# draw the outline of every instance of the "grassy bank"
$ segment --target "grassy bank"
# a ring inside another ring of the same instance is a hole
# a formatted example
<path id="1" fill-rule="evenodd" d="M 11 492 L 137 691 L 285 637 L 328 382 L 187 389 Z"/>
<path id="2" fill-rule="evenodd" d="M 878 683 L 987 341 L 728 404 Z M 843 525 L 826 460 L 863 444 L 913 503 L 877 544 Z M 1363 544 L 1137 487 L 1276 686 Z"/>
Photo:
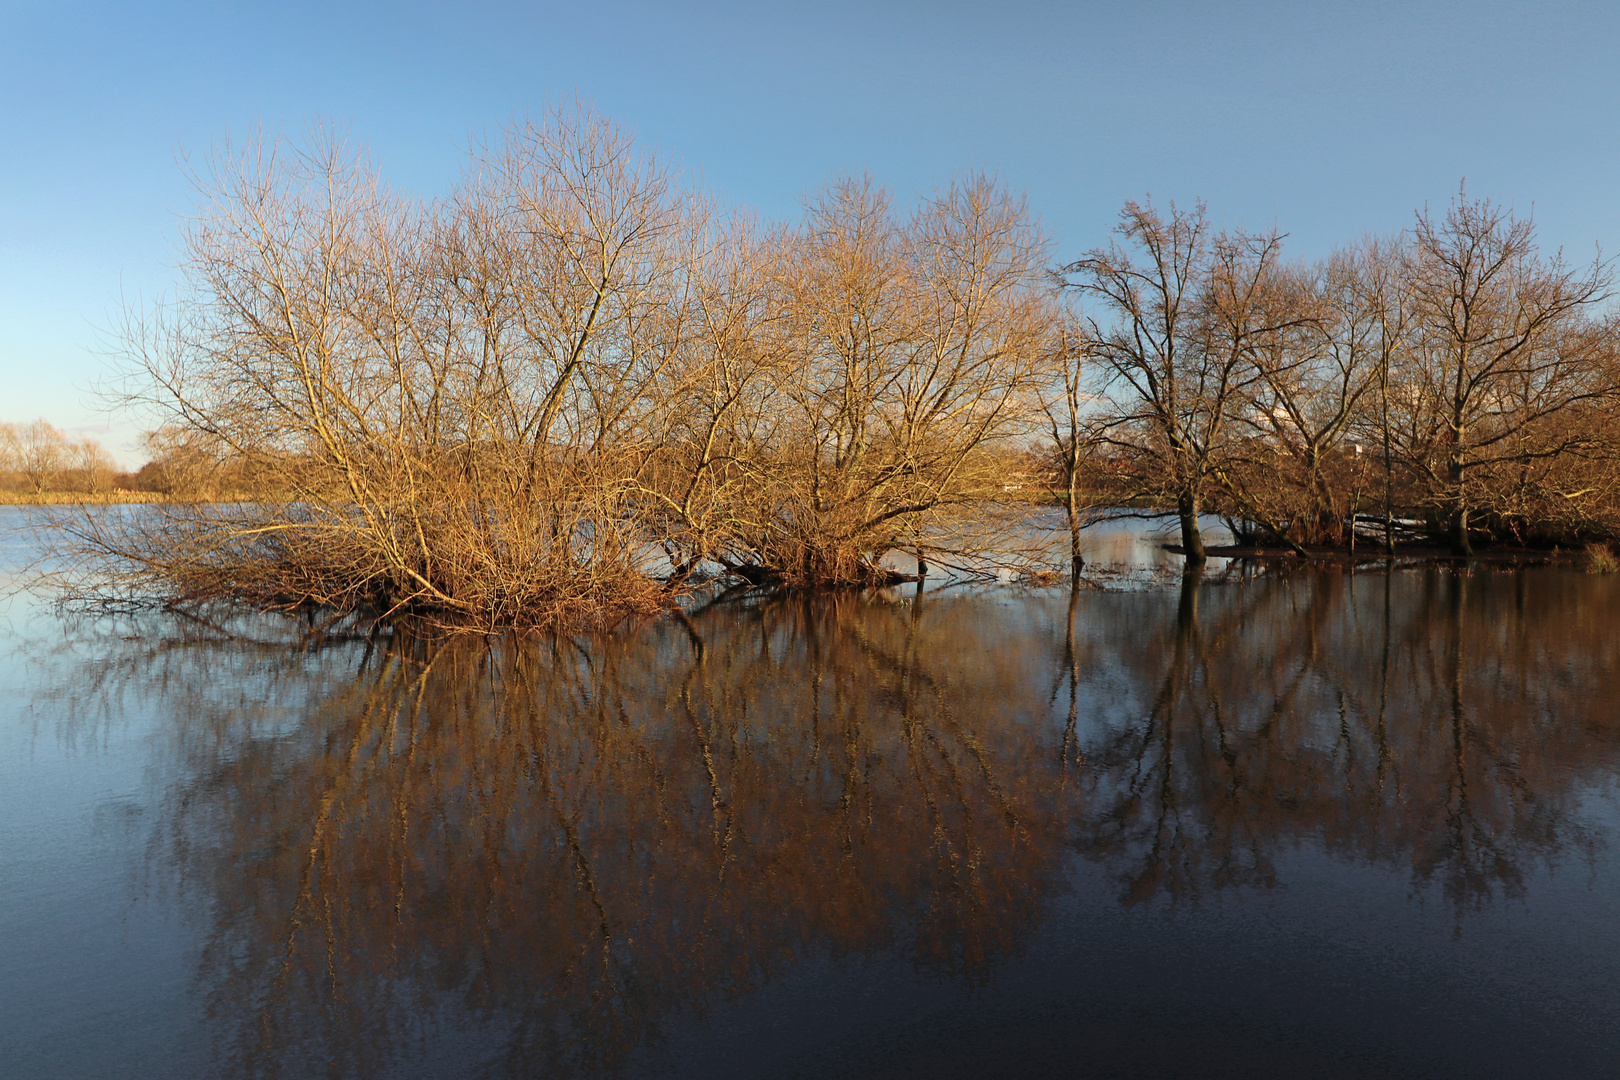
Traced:
<path id="1" fill-rule="evenodd" d="M 0 505 L 105 505 L 169 502 L 169 497 L 161 493 L 141 491 L 117 490 L 103 493 L 61 492 L 29 493 L 0 491 Z"/>

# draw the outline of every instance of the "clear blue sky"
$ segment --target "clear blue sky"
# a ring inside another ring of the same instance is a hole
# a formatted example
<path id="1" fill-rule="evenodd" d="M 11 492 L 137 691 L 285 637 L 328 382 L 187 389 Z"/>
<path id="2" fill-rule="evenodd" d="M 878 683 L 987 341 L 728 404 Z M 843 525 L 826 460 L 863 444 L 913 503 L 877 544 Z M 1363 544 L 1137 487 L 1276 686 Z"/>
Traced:
<path id="1" fill-rule="evenodd" d="M 1292 252 L 1312 256 L 1369 231 L 1397 231 L 1424 202 L 1442 208 L 1464 176 L 1471 191 L 1535 213 L 1543 243 L 1581 259 L 1620 244 L 1620 5 L 1592 3 L 977 3 L 820 0 L 814 3 L 456 3 L 0 3 L 0 419 L 46 418 L 89 433 L 105 422 L 84 390 L 102 369 L 98 336 L 122 302 L 153 298 L 173 283 L 175 222 L 190 196 L 176 159 L 261 121 L 294 134 L 316 115 L 348 123 L 396 186 L 432 193 L 452 181 L 469 140 L 560 97 L 587 96 L 730 198 L 776 216 L 795 214 L 802 194 L 838 173 L 868 171 L 902 195 L 934 186 L 965 167 L 990 168 L 1027 193 L 1064 258 L 1102 241 L 1125 198 L 1206 199 L 1217 222 L 1287 230 Z M 103 438 L 128 461 L 131 426 L 115 421 Z"/>

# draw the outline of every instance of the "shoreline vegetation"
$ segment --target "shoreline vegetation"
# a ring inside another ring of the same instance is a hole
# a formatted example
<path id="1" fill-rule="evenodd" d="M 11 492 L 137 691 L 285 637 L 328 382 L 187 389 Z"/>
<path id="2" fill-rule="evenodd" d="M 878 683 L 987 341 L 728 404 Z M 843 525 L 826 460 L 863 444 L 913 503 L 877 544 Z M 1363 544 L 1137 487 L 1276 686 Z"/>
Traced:
<path id="1" fill-rule="evenodd" d="M 1084 570 L 1084 531 L 1104 507 L 1173 507 L 1189 566 L 1228 552 L 1204 545 L 1201 514 L 1236 522 L 1236 551 L 1336 559 L 1357 553 L 1604 550 L 1620 533 L 1620 338 L 1609 262 L 1574 267 L 1538 252 L 1532 222 L 1460 190 L 1442 218 L 1419 211 L 1410 227 L 1309 262 L 1284 260 L 1282 233 L 1215 232 L 1204 208 L 1126 203 L 1108 244 L 1060 264 L 1020 195 L 977 173 L 902 205 L 869 177 L 843 178 L 808 196 L 800 221 L 775 223 L 720 203 L 588 107 L 559 108 L 470 151 L 461 182 L 436 200 L 394 192 L 345 136 L 320 128 L 299 145 L 266 136 L 218 147 L 197 178 L 198 206 L 183 226 L 180 291 L 163 305 L 124 313 L 121 377 L 107 397 L 150 421 L 147 466 L 118 478 L 85 440 L 49 458 L 44 422 L 0 432 L 0 482 L 10 501 L 51 503 L 79 597 L 373 614 L 478 630 L 599 626 L 668 609 L 706 580 L 782 588 L 861 586 L 967 567 L 1041 579 Z M 1069 543 L 1061 554 L 1023 529 L 1031 504 L 1063 507 Z M 151 514 L 97 515 L 94 503 L 152 502 Z M 882 563 L 891 551 L 916 557 L 917 575 L 897 575 Z"/>
<path id="2" fill-rule="evenodd" d="M 92 505 L 96 506 L 145 504 L 169 501 L 170 497 L 158 492 L 116 490 L 96 493 L 61 491 L 49 491 L 38 493 L 0 491 L 0 506 L 71 506 Z"/>

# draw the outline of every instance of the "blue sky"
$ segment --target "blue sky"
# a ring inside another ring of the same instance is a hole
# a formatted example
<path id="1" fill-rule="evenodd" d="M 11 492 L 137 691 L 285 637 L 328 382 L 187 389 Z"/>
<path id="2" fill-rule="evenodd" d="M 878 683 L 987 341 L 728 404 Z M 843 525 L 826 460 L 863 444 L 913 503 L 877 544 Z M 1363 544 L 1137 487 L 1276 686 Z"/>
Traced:
<path id="1" fill-rule="evenodd" d="M 1205 199 L 1218 223 L 1284 229 L 1292 252 L 1312 257 L 1367 232 L 1400 230 L 1423 203 L 1442 208 L 1465 176 L 1470 191 L 1535 213 L 1543 244 L 1583 260 L 1620 244 L 1620 5 L 1589 3 L 925 3 L 476 3 L 446 4 L 0 3 L 0 419 L 46 418 L 99 435 L 129 462 L 132 424 L 102 415 L 87 390 L 105 366 L 103 333 L 121 304 L 146 302 L 172 286 L 177 217 L 190 203 L 179 159 L 260 122 L 296 135 L 315 116 L 346 122 L 396 186 L 432 194 L 455 179 L 467 143 L 559 98 L 588 97 L 733 201 L 790 217 L 807 191 L 839 173 L 868 171 L 902 196 L 933 187 L 964 168 L 988 168 L 1027 193 L 1063 259 L 1101 242 L 1125 198 Z"/>

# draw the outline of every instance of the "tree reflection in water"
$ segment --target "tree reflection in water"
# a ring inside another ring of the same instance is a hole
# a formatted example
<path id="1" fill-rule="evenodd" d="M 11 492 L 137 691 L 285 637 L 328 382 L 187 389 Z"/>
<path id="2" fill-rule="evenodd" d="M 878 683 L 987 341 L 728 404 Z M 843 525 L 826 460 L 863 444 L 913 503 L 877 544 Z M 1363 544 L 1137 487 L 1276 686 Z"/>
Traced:
<path id="1" fill-rule="evenodd" d="M 181 777 L 155 858 L 173 861 L 212 921 L 200 975 L 231 1071 L 241 1075 L 374 1073 L 452 1032 L 500 1073 L 613 1071 L 697 1013 L 814 957 L 901 955 L 942 978 L 978 979 L 1027 941 L 1079 855 L 1103 863 L 1127 905 L 1188 903 L 1221 889 L 1270 889 L 1287 849 L 1308 844 L 1355 862 L 1410 869 L 1413 890 L 1440 893 L 1463 914 L 1521 890 L 1538 864 L 1592 857 L 1600 838 L 1582 822 L 1580 798 L 1620 762 L 1620 704 L 1611 699 L 1619 595 L 1606 583 L 1562 573 L 1475 576 L 1438 573 L 1304 575 L 1220 585 L 1190 577 L 1169 593 L 778 599 L 666 621 L 614 638 L 353 642 L 315 653 L 210 641 L 134 645 L 90 695 L 137 683 L 155 687 L 174 716 Z"/>
<path id="2" fill-rule="evenodd" d="M 847 596 L 824 602 L 780 601 L 615 640 L 396 642 L 366 654 L 351 679 L 333 678 L 272 731 L 258 709 L 191 702 L 185 736 L 192 763 L 173 829 L 173 853 L 209 902 L 215 924 L 202 975 L 241 1072 L 366 1071 L 417 1036 L 427 1017 L 479 1023 L 504 1045 L 512 1072 L 612 1066 L 687 1008 L 743 991 L 803 957 L 904 949 L 928 969 L 971 977 L 1015 948 L 1060 876 L 1065 824 L 1076 819 L 1076 790 L 1063 791 L 1057 754 L 1039 751 L 1036 659 L 1010 643 L 961 647 L 977 633 L 973 605 L 867 605 Z M 277 702 L 310 676 L 302 664 L 273 673 L 257 697 Z"/>
<path id="3" fill-rule="evenodd" d="M 1616 767 L 1620 706 L 1612 694 L 1617 647 L 1603 628 L 1617 615 L 1614 592 L 1571 574 L 1478 575 L 1434 573 L 1372 576 L 1315 575 L 1223 588 L 1201 587 L 1195 575 L 1184 579 L 1173 619 L 1102 618 L 1092 624 L 1134 707 L 1115 707 L 1088 751 L 1094 786 L 1081 829 L 1080 849 L 1115 868 L 1126 903 L 1195 898 L 1208 889 L 1277 885 L 1276 855 L 1287 846 L 1310 842 L 1347 858 L 1410 867 L 1414 889 L 1436 885 L 1459 913 L 1520 891 L 1529 865 L 1572 851 L 1589 857 L 1598 839 L 1579 820 L 1582 777 L 1603 780 Z"/>

